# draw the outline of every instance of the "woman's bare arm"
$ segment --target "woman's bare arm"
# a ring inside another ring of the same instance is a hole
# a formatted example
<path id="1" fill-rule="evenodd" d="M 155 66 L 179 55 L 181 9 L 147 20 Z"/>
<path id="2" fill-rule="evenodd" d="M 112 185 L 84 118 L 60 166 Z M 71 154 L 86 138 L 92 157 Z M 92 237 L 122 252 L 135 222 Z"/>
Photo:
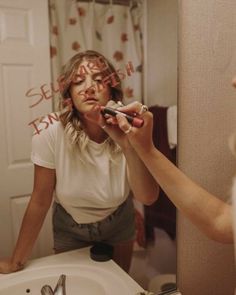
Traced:
<path id="1" fill-rule="evenodd" d="M 127 166 L 129 183 L 134 196 L 138 200 L 142 203 L 146 205 L 150 205 L 158 199 L 159 191 L 159 186 L 140 158 L 132 147 L 128 147 L 127 149 L 123 150 L 127 161 Z"/>
<path id="2" fill-rule="evenodd" d="M 132 127 L 132 132 L 126 135 L 131 145 L 135 150 L 137 154 L 140 158 L 158 183 L 178 209 L 183 213 L 200 229 L 208 236 L 212 239 L 225 243 L 233 243 L 232 217 L 231 206 L 227 204 L 198 185 L 189 178 L 174 165 L 160 152 L 155 147 L 152 140 L 152 127 L 153 121 L 151 112 L 147 112 L 142 115 L 144 120 L 144 126 L 140 128 L 136 128 Z M 131 112 L 137 113 L 140 107 L 140 103 L 134 103 L 121 108 L 122 111 L 130 113 Z M 118 115 L 117 118 L 119 126 L 123 131 L 130 127 L 127 121 L 123 116 Z"/>
<path id="3" fill-rule="evenodd" d="M 20 231 L 18 238 L 12 257 L 8 259 L 0 261 L 0 273 L 8 273 L 19 270 L 23 268 L 25 263 L 30 255 L 35 242 L 37 238 L 47 213 L 52 201 L 53 193 L 55 185 L 55 170 L 46 168 L 36 165 L 35 164 L 34 182 L 34 186 L 30 201 L 27 207 L 22 223 Z"/>

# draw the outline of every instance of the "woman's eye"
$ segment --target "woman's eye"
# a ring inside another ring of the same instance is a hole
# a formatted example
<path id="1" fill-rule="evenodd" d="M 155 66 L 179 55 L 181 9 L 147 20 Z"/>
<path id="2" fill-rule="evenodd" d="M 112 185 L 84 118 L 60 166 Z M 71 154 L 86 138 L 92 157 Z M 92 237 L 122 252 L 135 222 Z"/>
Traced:
<path id="1" fill-rule="evenodd" d="M 102 77 L 98 76 L 100 77 L 96 77 L 94 80 L 97 82 L 102 82 Z"/>
<path id="2" fill-rule="evenodd" d="M 85 77 L 80 75 L 75 75 L 72 80 L 72 83 L 78 85 L 82 83 L 85 79 Z"/>
<path id="3" fill-rule="evenodd" d="M 77 80 L 79 79 L 75 80 L 74 79 L 73 84 L 78 85 L 83 84 L 81 83 L 85 80 Z"/>

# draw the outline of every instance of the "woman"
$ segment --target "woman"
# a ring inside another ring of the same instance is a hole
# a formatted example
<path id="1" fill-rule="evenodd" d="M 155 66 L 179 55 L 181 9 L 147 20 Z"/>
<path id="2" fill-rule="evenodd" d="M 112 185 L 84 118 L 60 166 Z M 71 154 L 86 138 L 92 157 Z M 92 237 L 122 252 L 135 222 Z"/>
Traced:
<path id="1" fill-rule="evenodd" d="M 79 248 L 90 245 L 97 241 L 105 242 L 114 246 L 114 259 L 124 270 L 128 271 L 131 260 L 134 236 L 134 212 L 131 200 L 128 196 L 131 189 L 135 197 L 145 204 L 150 204 L 156 200 L 158 188 L 151 175 L 137 156 L 123 132 L 117 127 L 113 129 L 112 134 L 117 143 L 116 144 L 98 124 L 104 124 L 102 116 L 94 119 L 88 116 L 96 105 L 105 106 L 111 99 L 116 102 L 122 99 L 122 91 L 120 85 L 120 80 L 113 67 L 103 55 L 93 51 L 88 51 L 77 54 L 68 61 L 64 68 L 60 78 L 61 104 L 62 112 L 60 116 L 60 121 L 49 125 L 49 127 L 33 137 L 31 157 L 35 167 L 34 186 L 31 198 L 25 214 L 16 246 L 11 258 L 0 262 L 0 273 L 8 273 L 22 269 L 30 254 L 33 246 L 55 194 L 53 221 L 54 247 L 56 253 Z"/>
<path id="2" fill-rule="evenodd" d="M 144 121 L 143 128 L 136 128 L 131 126 L 123 115 L 118 114 L 115 120 L 112 118 L 107 119 L 107 123 L 114 124 L 118 124 L 121 130 L 126 131 L 129 142 L 155 179 L 178 209 L 183 213 L 209 237 L 214 240 L 224 243 L 233 243 L 232 214 L 232 206 L 222 201 L 195 183 L 190 179 L 175 166 L 160 152 L 155 147 L 152 140 L 152 125 L 153 123 L 152 114 L 145 109 L 140 103 L 135 102 L 126 106 L 120 107 L 119 111 L 136 115 L 140 114 Z M 106 124 L 105 131 L 111 136 L 112 126 Z M 236 150 L 236 141 L 232 140 L 231 144 L 234 154 Z M 233 85 L 236 86 L 236 79 L 233 79 Z"/>

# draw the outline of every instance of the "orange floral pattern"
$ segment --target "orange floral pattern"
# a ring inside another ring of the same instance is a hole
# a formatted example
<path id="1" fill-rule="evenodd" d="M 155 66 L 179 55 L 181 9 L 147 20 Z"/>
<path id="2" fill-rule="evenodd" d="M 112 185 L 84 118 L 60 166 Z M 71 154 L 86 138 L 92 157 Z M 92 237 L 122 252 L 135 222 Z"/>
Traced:
<path id="1" fill-rule="evenodd" d="M 134 90 L 132 88 L 128 87 L 126 89 L 125 87 L 124 94 L 125 92 L 125 97 L 128 98 L 133 98 L 134 96 L 133 92 Z"/>
<path id="2" fill-rule="evenodd" d="M 52 29 L 52 34 L 57 35 L 58 35 L 58 27 L 57 26 L 53 26 Z"/>
<path id="3" fill-rule="evenodd" d="M 114 52 L 113 57 L 117 62 L 123 60 L 123 53 L 120 51 L 115 51 L 115 54 Z"/>
<path id="4" fill-rule="evenodd" d="M 57 48 L 54 46 L 50 46 L 50 57 L 52 58 L 57 55 Z"/>
<path id="5" fill-rule="evenodd" d="M 109 24 L 113 23 L 114 19 L 114 16 L 112 15 L 108 17 L 107 20 L 107 24 Z"/>
<path id="6" fill-rule="evenodd" d="M 78 6 L 77 11 L 79 15 L 79 16 L 83 16 L 83 18 L 86 14 L 86 12 L 84 8 L 83 7 L 79 7 Z"/>
<path id="7" fill-rule="evenodd" d="M 71 25 L 75 25 L 77 22 L 76 18 L 70 18 L 69 21 L 70 26 Z"/>
<path id="8" fill-rule="evenodd" d="M 128 37 L 126 33 L 122 33 L 121 36 L 121 41 L 124 42 L 128 41 Z"/>
<path id="9" fill-rule="evenodd" d="M 79 51 L 80 47 L 81 47 L 79 43 L 76 41 L 75 40 L 72 44 L 72 49 L 76 51 Z"/>

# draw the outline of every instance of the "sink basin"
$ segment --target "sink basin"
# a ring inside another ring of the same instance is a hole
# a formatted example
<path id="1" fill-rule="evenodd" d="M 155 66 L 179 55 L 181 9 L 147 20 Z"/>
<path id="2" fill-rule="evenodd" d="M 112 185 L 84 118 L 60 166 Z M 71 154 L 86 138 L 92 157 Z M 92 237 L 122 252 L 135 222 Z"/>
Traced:
<path id="1" fill-rule="evenodd" d="M 42 286 L 49 285 L 54 289 L 60 275 L 65 273 L 66 277 L 66 295 L 124 295 L 134 295 L 144 290 L 127 274 L 115 263 L 112 260 L 104 262 L 97 262 L 90 259 L 88 247 L 83 249 L 77 250 L 50 256 L 30 261 L 24 270 L 22 271 L 7 275 L 0 275 L 0 295 L 40 295 Z"/>

